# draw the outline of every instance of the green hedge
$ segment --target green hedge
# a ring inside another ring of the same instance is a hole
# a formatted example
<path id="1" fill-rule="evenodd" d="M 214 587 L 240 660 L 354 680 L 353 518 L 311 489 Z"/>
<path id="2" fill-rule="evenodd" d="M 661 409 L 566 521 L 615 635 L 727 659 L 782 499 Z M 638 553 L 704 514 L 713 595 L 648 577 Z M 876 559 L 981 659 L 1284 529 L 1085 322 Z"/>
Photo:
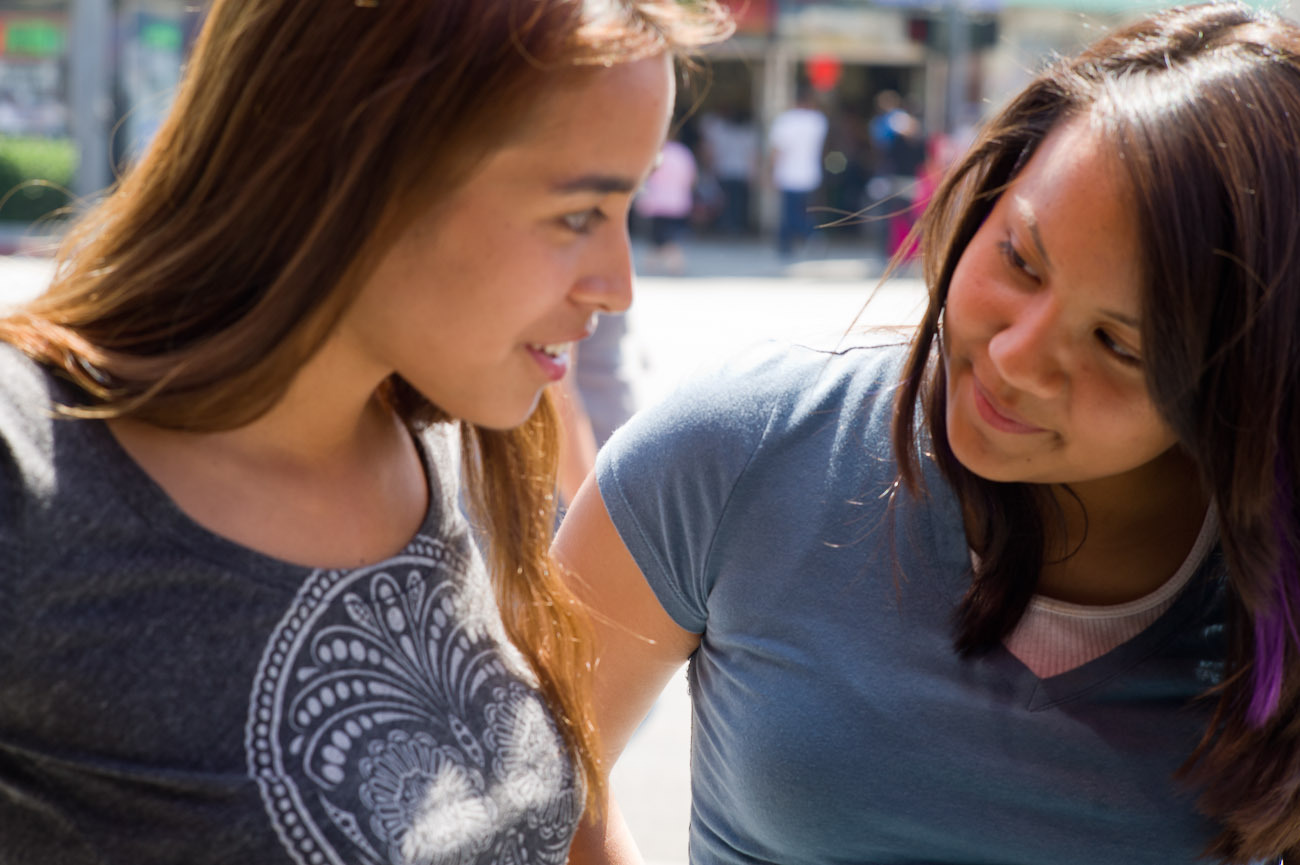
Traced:
<path id="1" fill-rule="evenodd" d="M 76 147 L 71 139 L 0 136 L 0 199 L 5 199 L 0 208 L 0 222 L 34 222 L 66 206 L 72 198 L 70 193 L 78 163 Z"/>

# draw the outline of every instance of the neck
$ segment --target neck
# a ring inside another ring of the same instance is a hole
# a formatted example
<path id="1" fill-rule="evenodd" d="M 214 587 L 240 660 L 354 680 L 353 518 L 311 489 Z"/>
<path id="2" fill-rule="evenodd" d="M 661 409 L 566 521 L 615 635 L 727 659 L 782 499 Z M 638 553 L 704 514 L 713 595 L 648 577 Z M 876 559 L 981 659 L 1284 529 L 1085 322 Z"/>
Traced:
<path id="1" fill-rule="evenodd" d="M 1045 560 L 1038 587 L 1040 594 L 1074 603 L 1097 605 L 1122 604 L 1150 593 L 1171 578 L 1193 547 L 1208 508 L 1208 496 L 1200 485 L 1194 463 L 1176 447 L 1144 466 L 1119 476 L 1052 488 L 1053 505 L 1043 516 L 1045 536 Z"/>
<path id="2" fill-rule="evenodd" d="M 349 567 L 382 560 L 400 550 L 419 528 L 427 512 L 429 496 L 416 445 L 400 420 L 374 393 L 388 371 L 361 365 L 331 340 L 300 371 L 281 400 L 255 421 L 229 431 L 191 432 L 166 429 L 123 418 L 108 424 L 127 452 L 189 517 L 209 530 L 254 550 L 308 567 Z"/>
<path id="3" fill-rule="evenodd" d="M 266 413 L 241 428 L 206 434 L 209 446 L 255 460 L 262 459 L 279 466 L 313 470 L 326 470 L 368 462 L 367 455 L 375 447 L 376 439 L 392 438 L 395 418 L 375 395 L 387 372 L 379 369 L 360 371 L 334 335 L 300 369 L 281 398 Z"/>

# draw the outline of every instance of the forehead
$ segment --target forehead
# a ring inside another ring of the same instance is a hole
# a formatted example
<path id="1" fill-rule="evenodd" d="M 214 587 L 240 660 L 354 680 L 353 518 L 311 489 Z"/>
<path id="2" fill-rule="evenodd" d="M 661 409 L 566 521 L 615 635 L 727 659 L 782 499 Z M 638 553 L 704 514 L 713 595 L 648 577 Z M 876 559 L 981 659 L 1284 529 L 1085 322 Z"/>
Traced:
<path id="1" fill-rule="evenodd" d="M 1100 125 L 1087 116 L 1065 120 L 1048 134 L 999 201 L 1009 220 L 1037 233 L 1054 269 L 1067 276 L 1098 285 L 1139 292 L 1142 268 L 1140 234 L 1128 172 Z"/>
<path id="2" fill-rule="evenodd" d="M 553 73 L 516 127 L 513 135 L 496 150 L 489 161 L 502 171 L 518 175 L 517 179 L 542 182 L 548 170 L 562 165 L 567 172 L 575 165 L 596 173 L 615 170 L 640 174 L 640 163 L 654 154 L 662 144 L 671 115 L 675 93 L 671 59 L 664 55 L 605 67 L 590 67 Z"/>
<path id="3" fill-rule="evenodd" d="M 1041 198 L 1043 207 L 1053 203 L 1063 205 L 1076 206 L 1086 200 L 1117 215 L 1131 210 L 1128 177 L 1115 147 L 1108 139 L 1100 122 L 1089 115 L 1064 119 L 1048 133 L 1012 183 L 1012 187 L 1019 195 Z"/>
<path id="4" fill-rule="evenodd" d="M 656 120 L 666 117 L 673 107 L 675 88 L 672 59 L 665 54 L 607 66 L 576 67 L 551 73 L 546 85 L 540 90 L 529 111 L 518 127 L 520 141 L 542 142 L 567 138 L 585 133 L 615 129 L 637 115 L 649 115 Z"/>

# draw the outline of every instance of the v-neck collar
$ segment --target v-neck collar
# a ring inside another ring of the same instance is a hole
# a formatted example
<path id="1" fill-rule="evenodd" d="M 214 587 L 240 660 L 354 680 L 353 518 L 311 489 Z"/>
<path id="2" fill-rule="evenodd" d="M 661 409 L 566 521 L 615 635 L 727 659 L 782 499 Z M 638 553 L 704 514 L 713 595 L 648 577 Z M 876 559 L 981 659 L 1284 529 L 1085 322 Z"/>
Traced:
<path id="1" fill-rule="evenodd" d="M 1226 579 L 1221 549 L 1216 542 L 1196 565 L 1196 571 L 1170 607 L 1155 621 L 1132 638 L 1084 664 L 1051 677 L 1040 678 L 1000 643 L 983 658 L 1005 676 L 1028 711 L 1044 711 L 1086 696 L 1165 650 L 1170 644 L 1196 630 L 1196 619 L 1206 619 L 1207 627 L 1223 619 L 1213 611 L 1222 605 Z M 932 550 L 941 551 L 938 560 L 955 564 L 962 562 L 960 573 L 969 575 L 969 549 L 961 532 L 960 506 L 950 488 L 932 463 L 924 462 L 925 481 L 933 493 L 923 507 L 928 522 Z M 967 576 L 957 580 L 959 593 L 950 600 L 956 604 L 969 585 Z M 1207 688 L 1216 683 L 1219 672 L 1207 670 L 1203 687 Z M 951 537 L 953 525 L 957 527 L 957 538 Z M 1186 689 L 1186 683 L 1179 683 L 1180 693 Z"/>
<path id="2" fill-rule="evenodd" d="M 1055 676 L 1040 679 L 1001 643 L 990 655 L 990 660 L 1005 670 L 1015 681 L 1029 711 L 1046 710 L 1085 696 L 1121 676 L 1163 650 L 1177 639 L 1195 628 L 1195 622 L 1220 603 L 1224 585 L 1220 552 L 1216 547 L 1201 563 L 1192 579 L 1170 607 L 1152 624 L 1127 641 L 1092 660 Z"/>

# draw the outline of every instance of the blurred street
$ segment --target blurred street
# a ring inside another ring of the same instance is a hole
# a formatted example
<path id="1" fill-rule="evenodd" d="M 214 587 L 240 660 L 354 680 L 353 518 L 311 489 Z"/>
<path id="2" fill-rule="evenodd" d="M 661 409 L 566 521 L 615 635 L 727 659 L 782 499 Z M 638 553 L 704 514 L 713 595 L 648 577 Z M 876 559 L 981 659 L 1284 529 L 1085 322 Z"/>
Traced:
<path id="1" fill-rule="evenodd" d="M 642 405 L 663 398 L 685 375 L 759 340 L 782 337 L 820 346 L 838 345 L 861 312 L 860 327 L 908 324 L 919 316 L 924 295 L 918 279 L 895 279 L 881 287 L 864 309 L 879 274 L 880 263 L 855 257 L 851 248 L 815 247 L 804 260 L 783 263 L 768 246 L 757 241 L 727 243 L 696 241 L 686 245 L 686 274 L 679 277 L 645 275 L 637 279 L 637 296 L 629 315 L 630 344 L 626 347 L 641 361 L 638 388 Z M 614 783 L 623 811 L 650 865 L 679 865 L 686 862 L 689 809 L 689 707 L 683 670 L 666 691 L 614 771 Z M 0 305 L 38 293 L 50 277 L 51 261 L 33 256 L 0 256 Z M 641 270 L 645 260 L 645 249 L 639 246 L 633 251 Z"/>

